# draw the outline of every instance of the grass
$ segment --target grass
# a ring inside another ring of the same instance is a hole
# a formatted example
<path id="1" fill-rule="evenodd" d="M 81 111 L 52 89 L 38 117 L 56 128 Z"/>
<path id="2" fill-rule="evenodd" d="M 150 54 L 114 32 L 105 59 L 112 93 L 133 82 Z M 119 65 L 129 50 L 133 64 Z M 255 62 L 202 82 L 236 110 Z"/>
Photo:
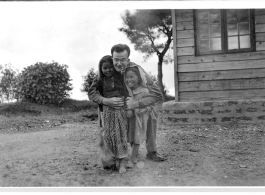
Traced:
<path id="1" fill-rule="evenodd" d="M 86 100 L 82 100 L 82 101 L 70 99 L 65 99 L 60 105 L 50 104 L 41 105 L 36 103 L 24 102 L 20 102 L 8 103 L 0 104 L 0 115 L 10 116 L 19 115 L 40 115 L 45 113 L 54 114 L 59 114 L 63 112 L 76 112 L 89 109 L 96 109 L 98 105 L 93 102 Z"/>
<path id="2" fill-rule="evenodd" d="M 35 103 L 27 102 L 18 102 L 6 103 L 0 104 L 0 115 L 7 116 L 23 116 L 28 115 L 37 116 L 45 114 L 54 114 L 61 115 L 62 113 L 69 112 L 77 112 L 85 110 L 92 110 L 96 109 L 98 105 L 92 101 L 84 100 L 65 99 L 62 103 L 58 105 L 54 104 L 47 104 L 43 105 Z M 160 102 L 160 107 L 159 107 L 161 110 L 161 106 L 162 102 Z M 170 100 L 170 98 L 175 98 L 173 97 L 169 97 Z"/>
<path id="3" fill-rule="evenodd" d="M 76 111 L 92 108 L 97 108 L 97 104 L 91 101 L 85 100 L 78 100 L 70 99 L 66 99 L 58 106 L 60 107 L 71 108 L 76 110 Z"/>

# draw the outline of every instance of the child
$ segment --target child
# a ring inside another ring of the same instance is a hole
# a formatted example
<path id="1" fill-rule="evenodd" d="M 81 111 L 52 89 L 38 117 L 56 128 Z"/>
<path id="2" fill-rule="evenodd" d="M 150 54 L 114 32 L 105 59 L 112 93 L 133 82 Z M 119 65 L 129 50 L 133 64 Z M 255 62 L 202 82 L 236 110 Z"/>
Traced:
<path id="1" fill-rule="evenodd" d="M 149 128 L 157 128 L 157 114 L 154 105 L 151 105 L 141 109 L 137 108 L 132 111 L 127 111 L 128 123 L 129 123 L 128 136 L 128 141 L 132 147 L 132 153 L 129 165 L 132 166 L 132 163 L 137 163 L 138 154 L 140 145 L 146 140 L 146 134 Z M 127 68 L 125 72 L 125 83 L 129 93 L 129 95 L 139 101 L 144 97 L 149 95 L 150 93 L 146 85 L 146 76 L 141 68 L 137 66 L 133 66 Z"/>
<path id="2" fill-rule="evenodd" d="M 99 105 L 99 123 L 102 128 L 100 144 L 101 161 L 104 169 L 111 168 L 118 168 L 120 173 L 126 172 L 125 166 L 128 158 L 127 156 L 128 152 L 127 141 L 127 120 L 125 110 L 124 108 L 119 109 L 115 109 L 108 106 L 103 105 Z M 111 56 L 104 56 L 99 63 L 99 72 L 98 76 L 97 89 L 103 97 L 109 98 L 114 97 L 120 97 L 125 98 L 127 91 L 125 87 L 123 78 L 114 68 Z"/>

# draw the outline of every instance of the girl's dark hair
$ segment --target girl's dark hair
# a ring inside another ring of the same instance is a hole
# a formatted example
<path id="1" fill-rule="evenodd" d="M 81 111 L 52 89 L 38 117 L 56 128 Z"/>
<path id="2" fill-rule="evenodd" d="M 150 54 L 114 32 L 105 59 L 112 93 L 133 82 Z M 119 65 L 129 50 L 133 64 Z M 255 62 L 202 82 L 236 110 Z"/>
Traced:
<path id="1" fill-rule="evenodd" d="M 103 79 L 101 78 L 105 77 L 102 71 L 102 67 L 103 63 L 109 62 L 112 66 L 113 66 L 113 63 L 112 56 L 108 55 L 107 55 L 103 57 L 102 57 L 100 61 L 99 60 L 98 75 L 98 79 Z M 113 68 L 114 70 L 114 74 L 118 73 L 117 72 L 115 68 L 114 67 Z"/>
<path id="2" fill-rule="evenodd" d="M 134 66 L 132 67 L 130 67 L 126 68 L 125 73 L 126 74 L 130 69 L 132 71 L 137 75 L 138 79 L 138 84 L 141 85 L 142 83 L 142 81 L 140 73 L 138 67 Z"/>
<path id="3" fill-rule="evenodd" d="M 97 80 L 98 78 L 98 83 L 97 90 L 101 93 L 99 94 L 103 95 L 103 80 L 105 76 L 102 71 L 102 65 L 107 62 L 113 65 L 113 63 L 112 56 L 108 55 L 107 55 L 103 57 L 102 57 L 100 61 L 99 60 L 98 71 L 98 75 Z M 124 75 L 120 74 L 113 66 L 114 71 L 114 75 L 113 73 L 114 79 L 114 86 L 121 92 L 119 93 L 126 97 L 128 96 L 128 93 L 126 89 L 125 90 L 125 86 L 123 76 Z M 99 107 L 100 111 L 103 111 L 103 107 L 102 104 L 99 104 Z"/>

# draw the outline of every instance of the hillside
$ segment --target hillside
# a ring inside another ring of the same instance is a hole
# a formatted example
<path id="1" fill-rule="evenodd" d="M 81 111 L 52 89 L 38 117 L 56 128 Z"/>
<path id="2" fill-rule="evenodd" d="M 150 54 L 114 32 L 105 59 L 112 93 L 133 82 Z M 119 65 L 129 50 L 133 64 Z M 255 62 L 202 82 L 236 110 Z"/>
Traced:
<path id="1" fill-rule="evenodd" d="M 26 102 L 22 102 L 6 104 L 0 104 L 0 119 L 1 123 L 0 130 L 1 133 L 21 133 L 25 132 L 46 130 L 51 128 L 57 126 L 61 125 L 67 122 L 77 122 L 90 121 L 97 120 L 97 104 L 89 101 L 79 101 L 70 99 L 66 99 L 61 105 L 42 105 Z"/>

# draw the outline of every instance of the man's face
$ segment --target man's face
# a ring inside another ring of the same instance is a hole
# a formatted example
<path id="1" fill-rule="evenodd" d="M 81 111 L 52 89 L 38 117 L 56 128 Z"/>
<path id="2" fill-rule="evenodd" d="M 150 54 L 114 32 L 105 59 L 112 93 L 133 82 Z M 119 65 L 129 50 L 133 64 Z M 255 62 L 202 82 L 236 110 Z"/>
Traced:
<path id="1" fill-rule="evenodd" d="M 126 50 L 122 51 L 124 52 L 118 52 L 114 51 L 113 54 L 113 61 L 114 67 L 118 72 L 122 72 L 125 71 L 125 70 L 127 67 L 129 63 L 128 54 Z"/>

